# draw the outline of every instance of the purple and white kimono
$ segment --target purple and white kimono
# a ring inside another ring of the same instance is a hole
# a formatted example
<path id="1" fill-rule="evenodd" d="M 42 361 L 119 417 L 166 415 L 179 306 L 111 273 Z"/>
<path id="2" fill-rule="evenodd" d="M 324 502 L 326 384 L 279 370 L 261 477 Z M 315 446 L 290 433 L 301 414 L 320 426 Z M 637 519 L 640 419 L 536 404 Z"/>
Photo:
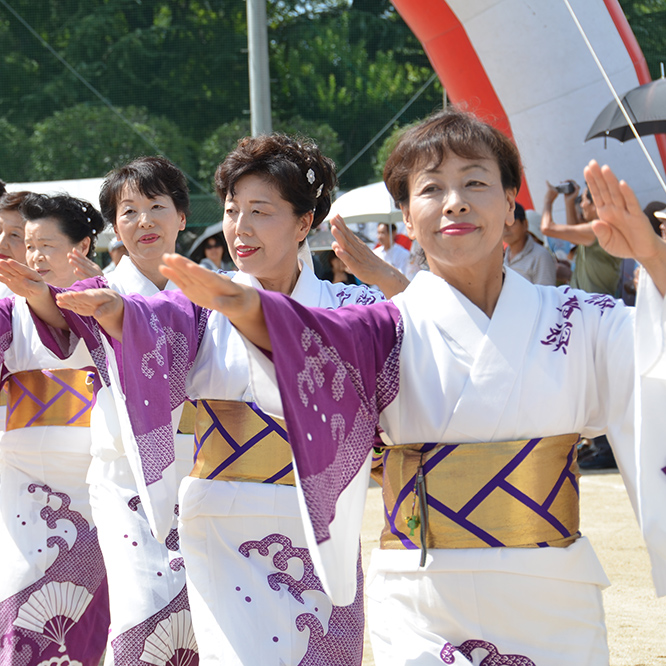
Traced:
<path id="1" fill-rule="evenodd" d="M 191 666 L 196 666 L 197 648 L 191 621 L 183 560 L 179 547 L 176 518 L 174 514 L 175 497 L 165 509 L 166 533 L 160 541 L 154 538 L 140 496 L 136 464 L 132 457 L 131 432 L 125 409 L 124 395 L 118 386 L 117 374 L 107 367 L 107 353 L 111 348 L 96 326 L 78 328 L 79 319 L 64 310 L 65 319 L 71 319 L 73 336 L 84 338 L 104 380 L 91 416 L 92 438 L 92 461 L 87 479 L 90 491 L 90 501 L 108 574 L 111 623 L 105 660 L 106 666 L 133 666 L 144 661 L 156 664 L 167 663 L 177 652 Z M 148 297 L 161 291 L 136 268 L 129 257 L 123 257 L 114 271 L 104 278 L 93 278 L 74 284 L 74 289 L 109 287 L 122 294 L 138 293 Z M 180 408 L 169 413 L 165 427 L 174 463 L 172 473 L 180 478 L 188 474 L 192 466 L 193 434 L 176 434 L 181 412 Z M 44 341 L 55 354 L 67 356 L 68 350 L 59 337 L 43 334 Z M 174 289 L 175 285 L 168 283 L 166 289 Z"/>
<path id="2" fill-rule="evenodd" d="M 202 664 L 260 664 L 361 666 L 364 622 L 362 584 L 343 608 L 332 604 L 315 573 L 308 553 L 295 487 L 271 482 L 222 480 L 213 474 L 186 477 L 180 485 L 179 508 L 180 542 L 185 561 L 192 616 Z M 178 292 L 163 293 L 149 299 L 127 296 L 123 328 L 124 345 L 116 345 L 123 390 L 136 445 L 135 463 L 140 469 L 144 484 L 139 494 L 160 538 L 167 538 L 170 514 L 180 480 L 174 472 L 173 446 L 169 443 L 170 411 L 187 396 L 201 404 L 220 401 L 248 406 L 265 425 L 264 432 L 284 432 L 282 427 L 255 407 L 250 385 L 247 354 L 242 338 L 223 315 L 199 308 Z M 384 297 L 365 287 L 336 285 L 318 280 L 309 268 L 304 267 L 291 296 L 306 305 L 335 308 L 347 303 L 372 303 Z M 198 464 L 211 429 L 222 432 L 236 452 L 250 459 L 255 441 L 232 441 L 229 424 L 213 416 L 210 427 L 196 442 Z M 261 288 L 255 278 L 238 272 L 232 279 Z M 90 323 L 68 316 L 73 331 Z M 354 559 L 355 579 L 361 580 L 358 551 Z"/>
<path id="3" fill-rule="evenodd" d="M 526 441 L 530 447 L 541 439 L 575 432 L 591 437 L 607 432 L 634 507 L 638 509 L 652 559 L 658 594 L 665 594 L 666 557 L 663 504 L 666 497 L 666 451 L 663 445 L 664 416 L 664 301 L 649 279 L 643 278 L 637 313 L 611 298 L 565 288 L 534 286 L 509 269 L 493 317 L 489 318 L 453 287 L 433 274 L 422 272 L 393 302 L 332 312 L 304 308 L 280 294 L 260 293 L 273 348 L 272 358 L 249 345 L 255 398 L 266 412 L 285 416 L 298 475 L 309 546 L 319 575 L 334 601 L 345 603 L 355 594 L 354 564 L 375 431 L 379 427 L 391 452 L 391 445 L 442 445 L 440 459 L 461 448 L 473 457 L 475 444 L 489 452 L 494 443 Z M 608 666 L 608 657 L 601 591 L 609 583 L 587 539 L 581 535 L 566 547 L 506 547 L 491 541 L 472 548 L 429 548 L 423 567 L 419 549 L 410 541 L 409 530 L 387 510 L 387 530 L 405 547 L 374 551 L 366 586 L 373 651 L 376 664 L 453 664 L 508 663 L 524 666 Z M 547 506 L 553 495 L 536 500 L 526 496 L 511 475 L 521 462 L 492 470 L 479 458 L 468 469 L 485 480 L 480 495 L 509 494 L 525 512 L 553 521 Z M 475 525 L 476 498 L 461 506 L 455 496 L 436 502 L 424 467 L 429 511 L 484 538 Z M 577 492 L 575 455 L 571 451 L 558 486 Z M 634 444 L 634 395 L 639 396 L 640 448 Z M 410 492 L 420 480 L 405 478 L 405 492 Z M 638 375 L 634 371 L 633 346 L 639 349 Z"/>
<path id="4" fill-rule="evenodd" d="M 98 665 L 105 647 L 109 623 L 107 584 L 104 565 L 90 506 L 86 476 L 90 463 L 91 430 L 88 425 L 94 385 L 99 383 L 90 355 L 83 344 L 78 344 L 66 362 L 54 359 L 42 345 L 24 298 L 0 299 L 0 359 L 2 384 L 10 382 L 12 399 L 8 415 L 8 427 L 0 439 L 0 541 L 2 552 L 0 559 L 0 664 L 22 666 Z"/>

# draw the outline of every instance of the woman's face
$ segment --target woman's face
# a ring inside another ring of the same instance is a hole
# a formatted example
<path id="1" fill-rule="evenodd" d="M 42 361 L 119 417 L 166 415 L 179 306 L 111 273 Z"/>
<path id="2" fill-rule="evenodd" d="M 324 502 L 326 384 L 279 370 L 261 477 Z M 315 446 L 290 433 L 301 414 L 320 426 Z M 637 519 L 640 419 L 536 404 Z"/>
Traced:
<path id="1" fill-rule="evenodd" d="M 25 221 L 19 212 L 14 210 L 4 210 L 0 212 L 0 258 L 6 259 L 9 258 L 24 264 L 26 263 L 25 256 L 25 250 L 24 233 Z"/>
<path id="2" fill-rule="evenodd" d="M 411 237 L 417 240 L 426 254 L 431 270 L 441 277 L 446 278 L 452 270 L 485 268 L 491 256 L 499 260 L 498 266 L 501 271 L 502 238 L 505 227 L 514 225 L 515 191 L 504 191 L 497 161 L 493 157 L 470 159 L 450 154 L 437 168 L 417 170 L 409 179 L 409 199 L 403 210 L 405 222 Z"/>
<path id="3" fill-rule="evenodd" d="M 25 226 L 25 242 L 26 264 L 40 274 L 46 283 L 59 287 L 70 287 L 77 279 L 74 270 L 68 259 L 68 255 L 74 248 L 86 255 L 90 247 L 90 239 L 86 238 L 78 243 L 73 243 L 70 238 L 63 233 L 57 220 L 53 218 L 43 218 L 32 221 L 26 221 Z"/>
<path id="4" fill-rule="evenodd" d="M 311 212 L 299 217 L 295 214 L 291 203 L 282 198 L 278 190 L 267 180 L 251 173 L 240 178 L 236 184 L 234 196 L 227 194 L 223 223 L 224 234 L 233 261 L 240 270 L 257 278 L 264 288 L 289 293 L 299 273 L 297 254 L 300 242 L 305 239 L 312 223 L 313 216 Z"/>
<path id="5" fill-rule="evenodd" d="M 218 238 L 213 237 L 208 239 L 204 243 L 204 254 L 206 258 L 213 262 L 216 266 L 220 267 L 223 258 L 224 250 L 222 243 Z"/>
<path id="6" fill-rule="evenodd" d="M 137 266 L 156 269 L 160 264 L 163 253 L 175 253 L 177 234 L 185 228 L 186 219 L 184 214 L 177 210 L 171 197 L 167 195 L 159 195 L 153 199 L 147 197 L 131 186 L 124 185 L 116 211 L 116 233 L 125 246 L 129 255 Z"/>

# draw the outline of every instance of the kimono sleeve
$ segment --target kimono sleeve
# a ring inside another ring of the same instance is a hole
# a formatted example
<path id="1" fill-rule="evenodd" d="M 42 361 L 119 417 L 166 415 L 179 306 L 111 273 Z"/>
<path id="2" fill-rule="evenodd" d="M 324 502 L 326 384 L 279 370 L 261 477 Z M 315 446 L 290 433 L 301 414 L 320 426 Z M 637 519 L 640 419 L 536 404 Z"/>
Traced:
<path id="1" fill-rule="evenodd" d="M 179 480 L 176 473 L 174 431 L 171 412 L 186 400 L 185 386 L 188 373 L 194 363 L 209 312 L 195 305 L 179 291 L 166 291 L 148 298 L 136 294 L 124 296 L 123 343 L 112 340 L 113 356 L 109 364 L 115 400 L 119 415 L 124 446 L 151 529 L 158 540 L 163 541 L 169 534 L 177 497 Z"/>
<path id="2" fill-rule="evenodd" d="M 356 565 L 362 516 L 367 491 L 372 451 L 380 413 L 396 396 L 399 388 L 399 357 L 402 338 L 402 320 L 398 310 L 391 302 L 362 307 L 354 305 L 334 310 L 306 308 L 279 293 L 259 292 L 272 345 L 272 360 L 293 455 L 308 546 L 324 588 L 336 604 L 347 605 L 353 601 L 356 588 Z M 266 384 L 256 380 L 257 370 L 265 361 L 260 352 L 251 352 L 251 372 L 254 397 L 261 405 Z"/>
<path id="3" fill-rule="evenodd" d="M 663 510 L 666 505 L 666 353 L 666 302 L 645 272 L 641 270 L 636 312 L 636 380 L 635 423 L 638 511 L 641 530 L 646 543 L 652 566 L 652 574 L 657 596 L 666 596 L 666 515 Z"/>
<path id="4" fill-rule="evenodd" d="M 45 347 L 57 358 L 63 360 L 69 357 L 76 347 L 79 339 L 83 339 L 86 346 L 104 383 L 109 386 L 109 380 L 106 361 L 106 356 L 102 342 L 102 334 L 96 321 L 91 317 L 83 317 L 68 310 L 60 309 L 70 332 L 63 331 L 53 328 L 45 323 L 32 312 L 32 317 L 38 334 Z M 66 291 L 83 291 L 87 289 L 99 289 L 108 288 L 108 282 L 103 278 L 94 277 L 76 283 L 67 289 L 49 286 L 54 301 L 57 294 Z"/>

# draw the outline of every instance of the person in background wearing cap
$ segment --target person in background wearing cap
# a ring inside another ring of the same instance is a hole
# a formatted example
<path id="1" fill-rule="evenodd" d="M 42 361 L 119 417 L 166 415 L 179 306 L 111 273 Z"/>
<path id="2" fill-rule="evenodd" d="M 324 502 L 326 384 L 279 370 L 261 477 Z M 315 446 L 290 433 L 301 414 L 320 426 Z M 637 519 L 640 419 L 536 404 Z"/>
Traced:
<path id="1" fill-rule="evenodd" d="M 123 256 L 128 255 L 128 252 L 122 240 L 118 238 L 113 238 L 110 242 L 107 249 L 111 259 L 111 263 L 103 269 L 103 273 L 106 274 L 113 272 L 116 268 L 119 262 Z"/>
<path id="2" fill-rule="evenodd" d="M 504 257 L 504 265 L 514 270 L 533 284 L 556 286 L 556 265 L 554 257 L 545 247 L 538 242 L 529 230 L 527 217 L 523 206 L 516 202 L 514 214 L 516 222 L 512 225 L 504 225 L 503 240 L 507 245 Z"/>

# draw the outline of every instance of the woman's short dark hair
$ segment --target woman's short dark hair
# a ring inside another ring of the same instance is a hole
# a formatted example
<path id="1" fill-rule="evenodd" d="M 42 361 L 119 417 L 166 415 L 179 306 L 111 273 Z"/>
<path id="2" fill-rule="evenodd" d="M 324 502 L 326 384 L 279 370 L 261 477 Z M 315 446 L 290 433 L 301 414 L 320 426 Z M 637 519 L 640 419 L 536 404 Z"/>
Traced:
<path id="1" fill-rule="evenodd" d="M 138 158 L 123 166 L 109 172 L 106 176 L 100 192 L 100 204 L 103 217 L 110 224 L 115 226 L 117 208 L 123 189 L 127 185 L 137 190 L 147 198 L 153 199 L 159 196 L 169 196 L 172 200 L 177 211 L 187 217 L 190 211 L 189 206 L 189 191 L 186 178 L 182 171 L 166 158 L 159 156 L 145 156 Z"/>
<path id="2" fill-rule="evenodd" d="M 87 238 L 91 241 L 87 256 L 93 256 L 98 234 L 104 229 L 105 223 L 101 215 L 89 202 L 66 195 L 49 196 L 41 194 L 29 193 L 17 209 L 26 221 L 32 221 L 44 218 L 51 218 L 57 221 L 60 231 L 75 244 Z"/>
<path id="3" fill-rule="evenodd" d="M 6 193 L 0 197 L 0 212 L 5 211 L 17 211 L 24 200 L 32 193 L 28 191 L 22 191 L 18 192 L 10 192 Z"/>
<path id="4" fill-rule="evenodd" d="M 334 162 L 323 155 L 312 140 L 304 138 L 294 138 L 281 134 L 273 134 L 254 137 L 246 137 L 240 140 L 235 148 L 218 167 L 215 174 L 215 188 L 220 199 L 223 204 L 228 194 L 235 195 L 235 187 L 240 178 L 246 175 L 256 175 L 266 179 L 280 194 L 283 199 L 291 204 L 296 216 L 301 216 L 310 211 L 314 212 L 312 228 L 316 228 L 324 219 L 330 210 L 331 202 L 331 191 L 337 182 Z"/>
<path id="5" fill-rule="evenodd" d="M 501 132 L 470 113 L 451 108 L 443 111 L 436 112 L 419 124 L 411 127 L 402 135 L 387 161 L 384 171 L 384 180 L 389 191 L 398 204 L 406 203 L 409 197 L 409 177 L 421 169 L 436 169 L 446 158 L 449 153 L 468 159 L 491 158 L 496 159 L 500 172 L 502 185 L 505 190 L 512 189 L 519 190 L 522 178 L 522 169 L 519 151 L 512 141 Z"/>

